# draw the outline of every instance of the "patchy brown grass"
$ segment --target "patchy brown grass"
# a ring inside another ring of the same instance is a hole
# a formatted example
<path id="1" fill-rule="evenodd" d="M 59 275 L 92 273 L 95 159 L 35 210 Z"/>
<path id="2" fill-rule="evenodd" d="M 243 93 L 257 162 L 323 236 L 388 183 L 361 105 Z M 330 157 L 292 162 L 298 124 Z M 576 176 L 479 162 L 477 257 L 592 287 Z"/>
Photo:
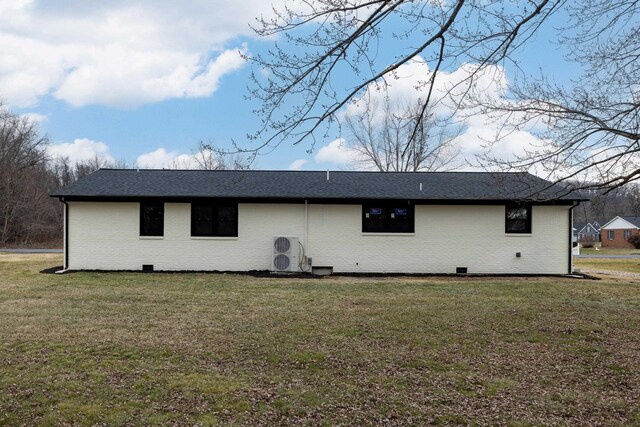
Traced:
<path id="1" fill-rule="evenodd" d="M 22 249 L 63 249 L 63 242 L 62 237 L 58 239 L 49 240 L 43 241 L 36 241 L 25 243 L 5 243 L 0 245 L 1 248 Z"/>
<path id="2" fill-rule="evenodd" d="M 635 249 L 631 248 L 626 249 L 606 248 L 601 248 L 597 250 L 594 248 L 581 248 L 581 254 L 584 255 L 637 255 L 640 260 L 640 250 Z"/>
<path id="3" fill-rule="evenodd" d="M 274 425 L 539 425 L 638 425 L 640 421 L 640 287 L 637 283 L 556 279 L 333 278 L 314 280 L 195 274 L 76 273 L 62 276 L 38 274 L 41 269 L 62 263 L 59 255 L 0 255 L 0 425 L 215 425 L 219 424 Z"/>
<path id="4" fill-rule="evenodd" d="M 579 258 L 574 259 L 574 264 L 577 268 L 593 270 L 599 270 L 620 271 L 634 273 L 640 273 L 640 257 L 637 259 L 617 259 L 595 258 Z"/>

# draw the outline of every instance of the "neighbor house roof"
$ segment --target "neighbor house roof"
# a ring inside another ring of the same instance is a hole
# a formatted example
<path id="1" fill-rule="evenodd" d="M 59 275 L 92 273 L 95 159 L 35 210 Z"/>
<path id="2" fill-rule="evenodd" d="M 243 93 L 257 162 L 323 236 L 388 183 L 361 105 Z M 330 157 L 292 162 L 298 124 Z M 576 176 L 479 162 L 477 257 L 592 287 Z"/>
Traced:
<path id="1" fill-rule="evenodd" d="M 548 200 L 552 199 L 571 200 L 582 200 L 575 194 L 570 194 L 558 185 L 540 192 L 549 185 L 547 181 L 527 173 L 451 172 L 384 172 L 268 171 L 258 170 L 238 171 L 101 169 L 92 174 L 54 192 L 52 196 L 72 199 L 111 198 L 127 199 L 156 197 L 169 199 L 188 198 L 294 199 L 402 199 L 425 200 Z"/>
<path id="2" fill-rule="evenodd" d="M 621 218 L 627 221 L 637 227 L 640 228 L 640 217 L 636 216 L 621 216 Z"/>
<path id="3" fill-rule="evenodd" d="M 636 228 L 640 228 L 640 217 L 634 216 L 616 216 L 601 227 L 604 229 L 608 228 L 609 224 L 613 223 L 615 220 L 619 218 L 629 223 Z"/>
<path id="4" fill-rule="evenodd" d="M 587 225 L 587 223 L 573 223 L 573 225 L 574 229 L 578 232 L 581 232 Z"/>
<path id="5" fill-rule="evenodd" d="M 594 222 L 582 223 L 574 223 L 574 227 L 575 227 L 581 232 L 588 226 L 592 227 L 594 232 L 599 232 L 601 228 L 600 224 L 604 224 L 604 221 L 601 222 L 597 221 L 592 221 Z"/>

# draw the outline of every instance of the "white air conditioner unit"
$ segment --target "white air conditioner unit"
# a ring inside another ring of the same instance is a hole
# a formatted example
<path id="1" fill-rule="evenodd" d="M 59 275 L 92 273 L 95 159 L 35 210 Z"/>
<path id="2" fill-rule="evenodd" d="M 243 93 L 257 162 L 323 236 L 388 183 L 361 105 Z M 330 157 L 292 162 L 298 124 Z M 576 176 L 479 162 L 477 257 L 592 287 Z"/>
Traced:
<path id="1" fill-rule="evenodd" d="M 299 256 L 300 250 L 299 245 L 299 241 L 297 237 L 281 236 L 275 236 L 273 240 L 272 251 L 272 271 L 277 272 L 299 272 Z"/>

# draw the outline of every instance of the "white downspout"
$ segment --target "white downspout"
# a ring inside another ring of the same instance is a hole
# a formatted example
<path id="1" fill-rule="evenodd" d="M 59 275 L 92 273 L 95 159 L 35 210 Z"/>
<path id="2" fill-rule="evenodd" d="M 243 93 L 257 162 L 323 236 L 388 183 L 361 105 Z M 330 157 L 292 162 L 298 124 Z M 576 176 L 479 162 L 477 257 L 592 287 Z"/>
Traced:
<path id="1" fill-rule="evenodd" d="M 60 198 L 60 201 L 64 204 L 63 215 L 63 269 L 55 272 L 57 274 L 62 274 L 66 272 L 69 268 L 68 257 L 68 250 L 69 252 L 68 243 L 68 235 L 69 231 L 68 226 L 68 213 L 69 207 L 68 202 L 63 199 L 65 198 Z"/>
<path id="2" fill-rule="evenodd" d="M 303 261 L 306 265 L 306 260 L 308 252 L 308 202 L 306 198 L 305 200 L 304 217 L 304 236 L 305 258 Z"/>
<path id="3" fill-rule="evenodd" d="M 67 237 L 68 234 L 67 225 L 68 217 L 67 219 L 68 211 L 68 205 L 65 201 L 65 206 L 63 210 L 63 270 L 64 270 L 68 269 L 67 260 L 67 253 L 68 249 L 67 244 L 68 246 Z"/>

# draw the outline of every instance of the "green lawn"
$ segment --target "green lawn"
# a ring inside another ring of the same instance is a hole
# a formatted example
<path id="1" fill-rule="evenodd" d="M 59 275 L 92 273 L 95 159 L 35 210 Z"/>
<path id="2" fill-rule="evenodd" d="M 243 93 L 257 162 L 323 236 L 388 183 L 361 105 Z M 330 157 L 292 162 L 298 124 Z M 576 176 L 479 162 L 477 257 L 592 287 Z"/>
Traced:
<path id="1" fill-rule="evenodd" d="M 632 249 L 631 248 L 627 249 L 618 249 L 606 248 L 597 250 L 594 248 L 581 248 L 581 255 L 638 255 L 638 259 L 640 259 L 640 250 Z"/>
<path id="2" fill-rule="evenodd" d="M 617 259 L 595 258 L 578 258 L 574 259 L 574 263 L 575 267 L 583 269 L 622 271 L 636 273 L 640 273 L 640 257 L 637 259 Z"/>
<path id="3" fill-rule="evenodd" d="M 39 269 L 60 264 L 60 257 L 0 255 L 0 425 L 428 425 L 640 425 L 640 283 L 559 279 L 334 278 L 318 279 L 255 278 L 238 275 L 98 273 L 39 275 Z"/>

